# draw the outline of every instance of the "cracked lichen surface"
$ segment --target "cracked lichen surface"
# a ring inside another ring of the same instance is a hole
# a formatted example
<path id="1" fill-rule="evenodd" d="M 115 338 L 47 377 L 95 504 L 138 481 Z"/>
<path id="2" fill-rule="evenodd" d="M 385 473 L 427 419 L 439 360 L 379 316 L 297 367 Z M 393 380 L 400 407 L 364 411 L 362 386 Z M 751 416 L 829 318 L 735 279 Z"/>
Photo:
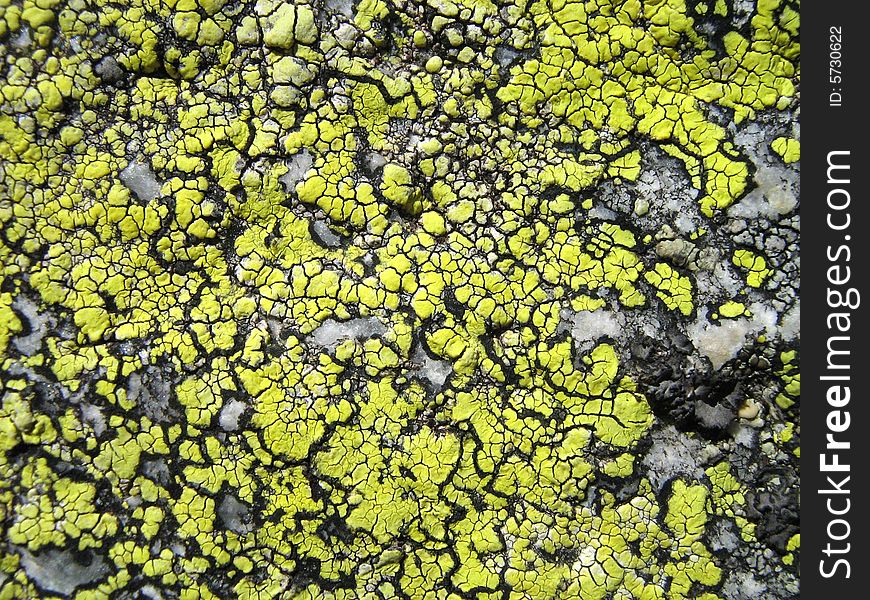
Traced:
<path id="1" fill-rule="evenodd" d="M 344 598 L 620 600 L 794 598 L 798 592 L 799 329 L 798 325 L 799 5 L 791 0 L 323 0 L 0 0 L 0 532 L 0 598 Z"/>

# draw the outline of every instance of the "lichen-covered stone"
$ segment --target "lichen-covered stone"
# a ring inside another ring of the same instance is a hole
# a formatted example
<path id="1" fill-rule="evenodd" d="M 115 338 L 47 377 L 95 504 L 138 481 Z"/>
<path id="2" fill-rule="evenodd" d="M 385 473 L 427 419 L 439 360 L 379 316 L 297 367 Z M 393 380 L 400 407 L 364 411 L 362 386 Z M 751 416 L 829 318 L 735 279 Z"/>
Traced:
<path id="1" fill-rule="evenodd" d="M 695 599 L 790 598 L 797 594 L 799 411 L 797 206 L 799 6 L 791 1 L 489 0 L 171 0 L 0 0 L 0 451 L 0 598 L 328 598 Z"/>

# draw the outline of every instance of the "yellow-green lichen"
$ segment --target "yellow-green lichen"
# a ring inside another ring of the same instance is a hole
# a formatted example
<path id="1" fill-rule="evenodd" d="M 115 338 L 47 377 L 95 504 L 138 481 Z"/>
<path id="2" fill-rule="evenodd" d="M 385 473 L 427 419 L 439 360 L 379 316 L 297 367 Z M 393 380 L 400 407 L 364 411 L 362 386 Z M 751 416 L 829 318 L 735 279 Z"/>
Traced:
<path id="1" fill-rule="evenodd" d="M 750 190 L 751 163 L 718 115 L 731 113 L 736 124 L 796 107 L 799 57 L 797 5 L 781 0 L 759 2 L 740 26 L 729 2 L 635 1 L 360 0 L 356 2 L 181 0 L 0 0 L 0 231 L 0 528 L 7 543 L 0 552 L 0 598 L 43 597 L 107 598 L 140 593 L 184 598 L 620 598 L 719 598 L 726 573 L 709 535 L 719 518 L 735 522 L 746 545 L 757 544 L 745 483 L 724 458 L 658 485 L 645 458 L 661 420 L 662 398 L 627 335 L 658 323 L 685 329 L 710 306 L 733 325 L 751 317 L 751 298 L 774 279 L 779 259 L 726 242 L 727 252 L 660 257 L 653 242 L 678 235 L 659 217 L 672 200 L 645 190 L 661 159 L 678 165 L 694 217 L 679 233 L 704 250 L 729 237 L 717 221 Z M 799 453 L 797 355 L 786 346 L 775 365 L 776 407 L 792 420 L 774 430 L 776 446 Z M 72 551 L 94 560 L 87 576 L 63 593 L 27 560 Z M 744 274 L 749 290 L 709 298 L 703 271 Z M 799 141 L 779 136 L 770 146 L 787 164 L 799 160 Z M 608 194 L 624 199 L 643 192 L 630 219 L 608 209 Z M 791 535 L 778 567 L 793 565 L 800 540 Z"/>

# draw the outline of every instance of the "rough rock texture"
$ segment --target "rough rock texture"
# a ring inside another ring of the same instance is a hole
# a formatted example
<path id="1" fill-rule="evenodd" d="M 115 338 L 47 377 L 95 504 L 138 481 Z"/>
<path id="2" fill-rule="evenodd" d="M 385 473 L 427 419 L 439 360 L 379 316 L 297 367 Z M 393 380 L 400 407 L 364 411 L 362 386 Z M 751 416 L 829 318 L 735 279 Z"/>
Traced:
<path id="1" fill-rule="evenodd" d="M 797 597 L 799 408 L 799 188 L 799 7 L 793 0 L 90 0 L 0 0 L 0 449 L 0 598 L 284 598 L 381 599 L 781 600 Z"/>

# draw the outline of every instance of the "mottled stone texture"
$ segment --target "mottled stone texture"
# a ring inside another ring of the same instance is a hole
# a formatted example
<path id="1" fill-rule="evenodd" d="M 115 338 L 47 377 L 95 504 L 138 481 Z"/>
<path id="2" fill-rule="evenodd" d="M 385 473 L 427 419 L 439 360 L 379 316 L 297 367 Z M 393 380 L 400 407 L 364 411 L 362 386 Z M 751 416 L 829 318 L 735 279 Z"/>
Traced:
<path id="1" fill-rule="evenodd" d="M 797 596 L 799 409 L 798 341 L 799 7 L 793 0 L 15 0 L 0 0 L 0 534 L 0 598 L 157 599 L 242 598 L 480 600 L 783 600 Z"/>

